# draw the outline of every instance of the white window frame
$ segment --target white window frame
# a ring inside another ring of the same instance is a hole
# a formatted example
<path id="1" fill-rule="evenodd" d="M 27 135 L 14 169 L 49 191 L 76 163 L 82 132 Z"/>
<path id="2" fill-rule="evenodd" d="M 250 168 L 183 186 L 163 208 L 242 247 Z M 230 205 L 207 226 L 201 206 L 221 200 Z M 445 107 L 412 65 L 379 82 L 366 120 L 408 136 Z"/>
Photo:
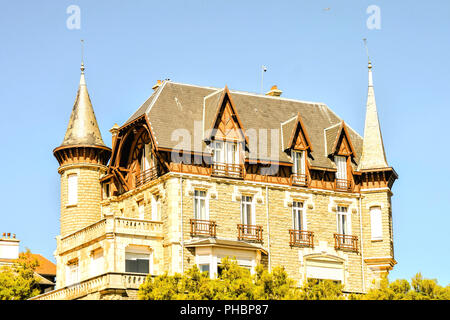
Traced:
<path id="1" fill-rule="evenodd" d="M 206 190 L 198 189 L 194 189 L 193 201 L 194 203 L 194 218 L 200 220 L 209 220 L 209 208 L 208 193 Z M 203 200 L 204 210 L 204 217 L 200 216 L 199 217 L 200 210 L 200 206 L 202 202 Z"/>
<path id="2" fill-rule="evenodd" d="M 347 157 L 345 156 L 340 156 L 336 155 L 334 158 L 337 169 L 336 174 L 336 178 L 339 179 L 347 180 L 348 179 L 347 166 Z"/>
<path id="3" fill-rule="evenodd" d="M 291 155 L 293 162 L 292 172 L 295 174 L 305 174 L 306 170 L 305 155 L 305 151 L 296 151 L 292 150 L 291 153 Z"/>
<path id="4" fill-rule="evenodd" d="M 66 265 L 66 286 L 78 283 L 79 281 L 80 272 L 79 271 L 79 261 L 77 260 L 78 261 L 71 262 Z"/>
<path id="5" fill-rule="evenodd" d="M 157 200 L 155 195 L 152 195 L 151 198 L 151 220 L 154 221 L 158 221 L 160 220 L 159 215 L 159 200 Z"/>
<path id="6" fill-rule="evenodd" d="M 78 201 L 78 174 L 74 173 L 67 175 L 67 204 L 68 206 L 77 205 Z"/>
<path id="7" fill-rule="evenodd" d="M 104 269 L 104 253 L 103 249 L 98 249 L 93 251 L 92 251 L 91 255 L 90 268 L 90 273 L 92 277 L 100 274 L 103 273 Z"/>
<path id="8" fill-rule="evenodd" d="M 242 195 L 241 198 L 241 221 L 243 225 L 256 225 L 255 213 L 254 198 L 252 195 Z M 249 216 L 247 211 L 249 207 L 251 211 L 250 214 L 251 223 L 249 223 L 248 218 Z"/>
<path id="9" fill-rule="evenodd" d="M 303 201 L 299 201 L 295 200 L 292 203 L 292 220 L 293 230 L 295 230 L 306 231 L 307 229 L 306 225 L 305 210 L 305 206 Z"/>
<path id="10" fill-rule="evenodd" d="M 151 168 L 152 168 L 154 162 L 153 159 L 153 154 L 151 151 L 151 145 L 149 144 L 145 144 L 143 149 L 142 150 L 141 167 L 141 171 L 145 171 Z"/>
<path id="11" fill-rule="evenodd" d="M 154 274 L 153 263 L 153 250 L 149 250 L 143 249 L 142 250 L 133 248 L 127 248 L 125 251 L 125 256 L 124 263 L 125 261 L 124 269 L 125 273 L 130 271 L 126 271 L 126 261 L 129 260 L 133 260 L 131 259 L 126 259 L 132 257 L 134 258 L 137 257 L 141 257 L 148 258 L 149 268 L 149 272 L 148 274 L 152 275 Z"/>
<path id="12" fill-rule="evenodd" d="M 234 164 L 240 164 L 240 144 L 235 141 L 212 141 L 213 157 L 213 163 Z M 231 149 L 234 148 L 234 150 Z"/>
<path id="13" fill-rule="evenodd" d="M 347 206 L 337 205 L 336 210 L 337 231 L 337 234 L 346 235 L 352 235 L 351 228 L 351 215 Z M 342 223 L 342 219 L 344 218 L 345 222 L 344 226 Z"/>
<path id="14" fill-rule="evenodd" d="M 137 204 L 138 206 L 138 219 L 143 220 L 145 219 L 145 207 L 144 200 L 140 200 L 140 202 L 139 200 Z"/>
<path id="15" fill-rule="evenodd" d="M 370 207 L 370 213 L 369 211 L 370 216 L 371 230 L 371 240 L 381 240 L 383 239 L 382 216 L 382 211 L 380 206 L 372 206 L 374 207 Z"/>

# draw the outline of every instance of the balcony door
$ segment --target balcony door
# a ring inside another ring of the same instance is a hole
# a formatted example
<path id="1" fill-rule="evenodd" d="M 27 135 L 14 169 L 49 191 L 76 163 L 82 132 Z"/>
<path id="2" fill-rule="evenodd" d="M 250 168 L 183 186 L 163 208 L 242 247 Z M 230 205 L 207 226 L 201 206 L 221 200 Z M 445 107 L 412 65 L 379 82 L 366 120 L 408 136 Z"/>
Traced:
<path id="1" fill-rule="evenodd" d="M 292 172 L 297 175 L 304 175 L 305 173 L 305 161 L 304 156 L 305 152 L 303 151 L 292 151 L 293 165 Z"/>
<path id="2" fill-rule="evenodd" d="M 247 227 L 255 224 L 254 219 L 253 212 L 252 197 L 243 195 L 242 197 L 241 204 L 241 219 L 243 226 L 244 224 L 243 230 L 244 234 L 248 234 L 252 233 L 253 228 Z"/>

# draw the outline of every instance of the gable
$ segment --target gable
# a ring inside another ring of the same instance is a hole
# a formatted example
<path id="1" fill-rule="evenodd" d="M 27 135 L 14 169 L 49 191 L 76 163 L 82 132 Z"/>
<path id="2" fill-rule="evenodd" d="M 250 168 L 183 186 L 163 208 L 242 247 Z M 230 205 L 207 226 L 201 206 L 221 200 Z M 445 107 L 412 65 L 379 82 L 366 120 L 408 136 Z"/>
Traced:
<path id="1" fill-rule="evenodd" d="M 310 140 L 302 120 L 300 116 L 300 114 L 298 114 L 296 124 L 291 134 L 290 142 L 288 146 L 292 149 L 297 150 L 308 150 L 312 151 L 312 148 Z"/>

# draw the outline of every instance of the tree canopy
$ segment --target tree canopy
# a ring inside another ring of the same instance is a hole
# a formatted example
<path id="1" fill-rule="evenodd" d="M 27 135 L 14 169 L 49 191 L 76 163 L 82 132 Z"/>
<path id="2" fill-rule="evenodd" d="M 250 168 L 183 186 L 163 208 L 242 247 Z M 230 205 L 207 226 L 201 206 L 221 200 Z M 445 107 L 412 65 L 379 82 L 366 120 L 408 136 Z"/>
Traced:
<path id="1" fill-rule="evenodd" d="M 11 265 L 0 267 L 0 300 L 24 300 L 39 294 L 39 290 L 37 286 L 37 281 L 34 275 L 35 270 L 39 265 L 37 260 L 32 256 L 30 251 L 28 250 L 24 253 L 20 253 L 18 259 Z"/>
<path id="2" fill-rule="evenodd" d="M 259 265 L 255 268 L 255 272 L 253 276 L 248 269 L 239 266 L 235 259 L 223 258 L 221 264 L 221 272 L 215 279 L 211 279 L 207 272 L 200 272 L 196 265 L 186 271 L 184 275 L 177 274 L 170 276 L 166 273 L 160 276 L 154 277 L 149 276 L 139 289 L 138 298 L 142 300 L 286 300 L 309 299 L 342 299 L 342 289 L 340 285 L 330 281 L 322 281 L 318 284 L 313 281 L 309 281 L 301 288 L 296 287 L 295 281 L 289 278 L 283 267 L 275 267 L 271 273 L 263 265 Z"/>

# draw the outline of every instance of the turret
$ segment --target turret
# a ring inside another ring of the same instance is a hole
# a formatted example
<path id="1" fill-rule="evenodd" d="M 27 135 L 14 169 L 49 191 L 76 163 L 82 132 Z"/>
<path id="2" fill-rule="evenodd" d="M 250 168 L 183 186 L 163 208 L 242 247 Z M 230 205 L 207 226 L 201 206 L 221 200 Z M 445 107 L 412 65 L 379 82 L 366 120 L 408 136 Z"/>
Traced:
<path id="1" fill-rule="evenodd" d="M 97 221 L 101 218 L 101 210 L 100 206 L 101 196 L 101 187 L 99 179 L 107 170 L 106 166 L 111 155 L 111 149 L 104 145 L 87 89 L 84 71 L 84 64 L 81 63 L 81 76 L 77 94 L 63 142 L 59 147 L 55 148 L 53 152 L 60 165 L 58 171 L 61 176 L 61 202 L 60 235 L 63 237 Z"/>

